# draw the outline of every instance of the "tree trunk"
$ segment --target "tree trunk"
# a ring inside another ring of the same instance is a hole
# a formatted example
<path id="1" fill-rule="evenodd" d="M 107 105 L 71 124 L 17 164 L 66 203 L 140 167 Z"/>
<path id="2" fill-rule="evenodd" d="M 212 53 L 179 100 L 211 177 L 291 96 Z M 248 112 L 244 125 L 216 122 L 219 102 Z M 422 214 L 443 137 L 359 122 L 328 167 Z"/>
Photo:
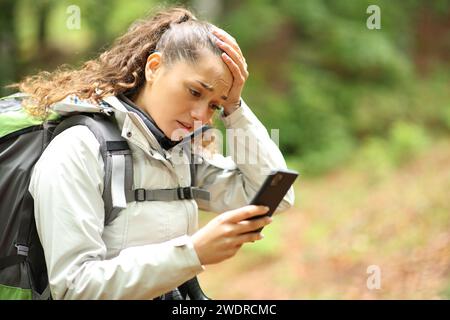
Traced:
<path id="1" fill-rule="evenodd" d="M 18 80 L 17 77 L 18 70 L 17 69 L 17 40 L 14 27 L 15 25 L 15 14 L 16 0 L 2 0 L 0 3 L 0 76 L 0 95 L 3 96 L 12 90 L 4 88 L 4 86 Z"/>

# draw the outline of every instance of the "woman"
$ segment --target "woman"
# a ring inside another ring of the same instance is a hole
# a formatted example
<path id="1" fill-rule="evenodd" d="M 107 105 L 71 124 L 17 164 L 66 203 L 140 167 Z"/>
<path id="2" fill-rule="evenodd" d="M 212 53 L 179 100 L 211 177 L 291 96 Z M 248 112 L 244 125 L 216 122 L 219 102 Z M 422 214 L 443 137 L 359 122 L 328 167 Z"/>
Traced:
<path id="1" fill-rule="evenodd" d="M 270 223 L 271 218 L 246 219 L 266 212 L 262 206 L 246 206 L 265 178 L 261 170 L 287 167 L 279 150 L 269 137 L 265 128 L 241 99 L 241 93 L 248 74 L 245 59 L 235 40 L 225 32 L 205 22 L 198 21 L 186 8 L 172 8 L 158 13 L 146 20 L 137 22 L 107 51 L 75 71 L 57 71 L 28 78 L 20 84 L 21 90 L 31 95 L 38 107 L 30 111 L 44 116 L 50 107 L 70 94 L 95 104 L 107 97 L 115 96 L 120 103 L 113 105 L 115 119 L 132 152 L 135 188 L 158 189 L 188 186 L 192 183 L 188 163 L 173 163 L 174 147 L 182 137 L 192 134 L 195 124 L 210 124 L 214 112 L 222 106 L 220 115 L 227 129 L 244 129 L 264 150 L 257 155 L 256 164 L 238 163 L 233 149 L 230 157 L 219 156 L 201 158 L 196 166 L 195 185 L 210 192 L 210 201 L 187 200 L 130 202 L 111 223 L 104 226 L 103 186 L 104 164 L 99 153 L 99 144 L 91 131 L 84 126 L 74 126 L 59 134 L 48 146 L 34 168 L 29 190 L 34 199 L 36 226 L 45 254 L 51 291 L 53 299 L 151 299 L 170 291 L 203 271 L 206 265 L 218 263 L 235 255 L 242 244 L 263 238 L 261 234 L 253 231 Z M 197 230 L 198 207 L 205 210 L 221 213 L 202 228 Z M 292 188 L 277 209 L 281 211 L 293 206 L 294 196 Z"/>

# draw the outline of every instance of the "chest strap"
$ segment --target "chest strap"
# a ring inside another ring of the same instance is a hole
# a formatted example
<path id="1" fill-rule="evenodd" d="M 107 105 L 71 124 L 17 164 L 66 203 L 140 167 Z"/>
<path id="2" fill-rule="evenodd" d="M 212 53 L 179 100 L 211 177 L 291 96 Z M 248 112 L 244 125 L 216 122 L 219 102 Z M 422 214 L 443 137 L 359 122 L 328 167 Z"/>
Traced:
<path id="1" fill-rule="evenodd" d="M 210 194 L 208 191 L 195 187 L 178 187 L 180 188 L 166 189 L 160 189 L 152 190 L 140 189 L 130 190 L 126 192 L 126 201 L 128 202 L 135 201 L 139 202 L 146 201 L 168 201 L 181 200 L 198 199 L 202 199 L 208 201 L 210 200 Z"/>

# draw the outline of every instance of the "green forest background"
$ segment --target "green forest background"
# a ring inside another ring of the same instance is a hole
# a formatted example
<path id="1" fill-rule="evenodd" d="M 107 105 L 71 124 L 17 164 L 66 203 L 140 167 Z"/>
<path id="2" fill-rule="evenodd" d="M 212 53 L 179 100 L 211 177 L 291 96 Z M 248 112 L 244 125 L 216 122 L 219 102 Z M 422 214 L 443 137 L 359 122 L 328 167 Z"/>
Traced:
<path id="1" fill-rule="evenodd" d="M 244 99 L 268 129 L 278 128 L 280 149 L 286 157 L 289 167 L 301 171 L 301 176 L 296 185 L 296 206 L 288 212 L 282 214 L 265 230 L 266 238 L 256 244 L 248 245 L 233 259 L 209 268 L 199 277 L 212 298 L 267 299 L 354 298 L 358 299 L 397 298 L 450 299 L 450 0 L 384 0 L 230 0 L 164 1 L 164 4 L 184 4 L 194 9 L 199 17 L 207 19 L 228 32 L 236 38 L 248 63 L 250 75 L 243 93 Z M 146 0 L 116 0 L 104 1 L 82 0 L 0 0 L 0 80 L 2 96 L 12 91 L 3 87 L 40 70 L 53 70 L 62 63 L 77 66 L 100 53 L 135 20 L 163 2 Z M 368 5 L 379 5 L 381 12 L 381 29 L 369 30 L 366 25 Z M 367 284 L 369 265 L 380 266 L 382 287 L 371 290 Z M 68 8 L 71 4 L 81 9 L 80 29 L 67 28 Z M 205 212 L 200 223 L 206 223 L 212 216 Z"/>

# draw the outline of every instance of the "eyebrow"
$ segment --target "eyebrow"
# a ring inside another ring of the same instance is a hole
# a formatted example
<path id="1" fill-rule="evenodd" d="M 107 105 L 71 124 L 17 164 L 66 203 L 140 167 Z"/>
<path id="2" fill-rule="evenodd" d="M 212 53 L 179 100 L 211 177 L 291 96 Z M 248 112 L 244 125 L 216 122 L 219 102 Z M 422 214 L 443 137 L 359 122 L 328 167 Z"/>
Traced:
<path id="1" fill-rule="evenodd" d="M 203 87 L 209 91 L 213 92 L 214 90 L 213 86 L 212 86 L 209 84 L 203 82 L 199 80 L 196 80 L 196 82 L 200 83 Z M 222 96 L 220 97 L 224 100 L 227 100 L 228 97 L 226 96 Z"/>

